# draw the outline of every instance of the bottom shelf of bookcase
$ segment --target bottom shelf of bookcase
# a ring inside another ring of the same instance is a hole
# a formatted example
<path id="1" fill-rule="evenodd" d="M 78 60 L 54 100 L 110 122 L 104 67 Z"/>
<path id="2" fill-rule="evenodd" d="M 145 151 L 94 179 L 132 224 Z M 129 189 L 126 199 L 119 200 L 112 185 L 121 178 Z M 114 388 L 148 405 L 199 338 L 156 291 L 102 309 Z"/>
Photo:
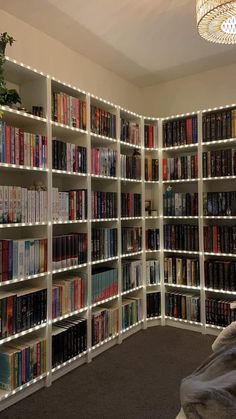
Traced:
<path id="1" fill-rule="evenodd" d="M 144 321 L 145 320 L 141 320 L 121 331 L 122 335 L 122 339 L 124 339 L 128 337 L 142 329 L 142 325 Z"/>
<path id="2" fill-rule="evenodd" d="M 193 331 L 203 332 L 203 324 L 199 322 L 196 322 L 188 320 L 177 318 L 166 316 L 165 317 L 165 325 L 175 327 Z"/>
<path id="3" fill-rule="evenodd" d="M 116 334 L 95 345 L 91 348 L 91 357 L 92 359 L 99 355 L 105 351 L 109 349 L 115 345 L 118 344 L 119 334 L 120 333 L 116 333 Z"/>
<path id="4" fill-rule="evenodd" d="M 160 326 L 162 321 L 162 316 L 158 316 L 154 317 L 151 317 L 146 319 L 147 321 L 147 327 Z"/>
<path id="5" fill-rule="evenodd" d="M 59 378 L 77 368 L 87 362 L 87 357 L 88 351 L 86 351 L 84 352 L 56 367 L 52 369 L 52 381 L 54 381 Z"/>

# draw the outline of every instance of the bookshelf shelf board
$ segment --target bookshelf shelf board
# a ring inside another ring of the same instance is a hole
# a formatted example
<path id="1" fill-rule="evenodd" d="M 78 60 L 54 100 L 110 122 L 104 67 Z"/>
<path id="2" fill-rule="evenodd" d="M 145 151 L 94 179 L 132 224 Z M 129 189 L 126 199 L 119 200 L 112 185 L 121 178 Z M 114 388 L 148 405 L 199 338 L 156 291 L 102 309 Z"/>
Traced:
<path id="1" fill-rule="evenodd" d="M 164 249 L 163 252 L 172 253 L 177 253 L 190 254 L 199 255 L 200 253 L 201 252 L 195 251 L 190 251 L 182 250 L 178 250 Z"/>
<path id="2" fill-rule="evenodd" d="M 121 217 L 121 221 L 125 221 L 136 220 L 140 220 L 144 217 L 141 216 L 137 216 L 139 217 Z"/>
<path id="3" fill-rule="evenodd" d="M 196 182 L 200 180 L 199 178 L 192 178 L 190 179 L 185 179 L 169 180 L 163 180 L 163 183 L 183 183 Z"/>
<path id="4" fill-rule="evenodd" d="M 214 146 L 220 144 L 218 145 L 226 144 L 230 144 L 236 142 L 236 138 L 231 138 L 227 139 L 217 140 L 205 142 L 203 140 L 202 145 L 203 146 L 212 146 L 212 145 Z"/>
<path id="5" fill-rule="evenodd" d="M 101 304 L 103 304 L 110 301 L 117 299 L 119 296 L 119 294 L 118 294 L 116 295 L 115 295 L 111 297 L 107 298 L 92 304 L 91 307 L 92 308 L 93 308 L 100 305 Z"/>
<path id="6" fill-rule="evenodd" d="M 176 151 L 181 150 L 179 151 L 185 150 L 192 149 L 190 150 L 195 149 L 199 148 L 198 147 L 198 143 L 194 143 L 196 144 L 188 144 L 176 146 L 164 147 L 162 149 L 163 153 L 165 151 L 169 151 L 173 150 Z"/>
<path id="7" fill-rule="evenodd" d="M 149 249 L 145 250 L 145 252 L 146 254 L 151 253 L 155 253 L 160 252 L 160 249 L 150 250 L 152 249 Z"/>
<path id="8" fill-rule="evenodd" d="M 127 142 L 120 140 L 120 145 L 125 147 L 137 149 L 141 149 L 142 148 L 141 145 L 137 145 Z"/>
<path id="9" fill-rule="evenodd" d="M 52 173 L 54 174 L 61 175 L 70 175 L 82 177 L 86 177 L 89 175 L 86 173 L 82 173 L 76 172 L 66 171 L 62 170 L 52 169 Z"/>
<path id="10" fill-rule="evenodd" d="M 163 219 L 197 219 L 200 217 L 196 216 L 163 216 Z"/>
<path id="11" fill-rule="evenodd" d="M 119 335 L 119 333 L 115 333 L 115 334 L 106 339 L 91 347 L 91 351 L 92 351 L 100 347 L 114 339 L 118 337 Z"/>
<path id="12" fill-rule="evenodd" d="M 83 263 L 83 264 L 74 265 L 69 267 L 62 268 L 53 270 L 52 273 L 53 274 L 62 273 L 60 272 L 65 272 L 78 269 L 80 268 L 87 267 L 87 263 Z"/>
<path id="13" fill-rule="evenodd" d="M 11 391 L 8 391 L 0 390 L 0 401 L 2 401 L 6 399 L 11 396 L 12 396 L 20 391 L 21 391 L 29 387 L 37 382 L 41 380 L 47 376 L 47 373 L 45 373 L 24 384 Z"/>
<path id="14" fill-rule="evenodd" d="M 146 319 L 149 323 L 149 321 L 158 320 L 162 318 L 162 316 L 155 316 L 151 317 L 147 317 Z"/>
<path id="15" fill-rule="evenodd" d="M 221 289 L 217 289 L 209 288 L 205 287 L 204 290 L 208 292 L 212 292 L 224 294 L 229 295 L 236 295 L 236 291 L 232 291 Z"/>
<path id="16" fill-rule="evenodd" d="M 160 217 L 158 216 L 146 216 L 145 219 L 148 220 L 157 219 Z"/>
<path id="17" fill-rule="evenodd" d="M 5 343 L 9 342 L 20 337 L 25 336 L 25 335 L 33 332 L 43 328 L 47 326 L 47 322 L 44 322 L 36 326 L 10 336 L 2 339 L 0 339 L 0 345 L 4 344 Z"/>
<path id="18" fill-rule="evenodd" d="M 206 328 L 209 328 L 221 330 L 225 329 L 225 327 L 216 325 L 208 324 L 206 324 Z"/>
<path id="19" fill-rule="evenodd" d="M 144 179 L 144 183 L 151 184 L 159 184 L 159 181 L 145 180 Z"/>
<path id="20" fill-rule="evenodd" d="M 159 287 L 160 285 L 160 283 L 154 283 L 152 284 L 147 284 L 146 287 L 148 288 Z"/>
<path id="21" fill-rule="evenodd" d="M 109 137 L 94 133 L 91 130 L 90 134 L 92 138 L 92 139 L 103 140 L 109 142 L 117 143 L 117 139 L 115 138 Z"/>
<path id="22" fill-rule="evenodd" d="M 103 218 L 99 219 L 91 219 L 90 221 L 91 223 L 106 222 L 117 222 L 120 220 L 117 218 Z"/>
<path id="23" fill-rule="evenodd" d="M 88 307 L 85 307 L 81 308 L 72 312 L 64 314 L 64 315 L 56 317 L 57 318 L 52 319 L 52 323 L 55 323 L 62 320 L 70 317 L 77 314 L 84 312 L 88 310 Z"/>
<path id="24" fill-rule="evenodd" d="M 51 273 L 49 272 L 44 272 L 46 273 L 41 273 L 20 278 L 19 279 L 17 278 L 11 280 L 0 282 L 0 287 L 17 283 L 22 282 L 29 280 L 44 277 Z"/>
<path id="25" fill-rule="evenodd" d="M 145 152 L 158 152 L 159 150 L 160 149 L 156 147 L 152 148 L 144 147 Z"/>
<path id="26" fill-rule="evenodd" d="M 222 219 L 227 220 L 236 219 L 236 216 L 203 216 L 200 218 L 207 219 L 217 219 L 221 220 Z"/>
<path id="27" fill-rule="evenodd" d="M 91 265 L 93 265 L 107 262 L 110 261 L 117 260 L 120 258 L 117 256 L 113 257 L 112 257 L 99 260 L 93 261 L 92 260 Z"/>
<path id="28" fill-rule="evenodd" d="M 133 179 L 120 177 L 120 180 L 123 182 L 133 182 L 140 183 L 143 181 L 140 179 Z"/>
<path id="29" fill-rule="evenodd" d="M 178 322 L 194 325 L 201 326 L 203 326 L 203 323 L 199 322 L 194 322 L 196 321 L 189 320 L 178 318 L 173 317 L 169 316 L 165 316 L 165 319 L 172 320 Z"/>
<path id="30" fill-rule="evenodd" d="M 197 290 L 200 291 L 201 289 L 201 287 L 199 286 L 194 286 L 186 285 L 178 284 L 168 283 L 163 284 L 168 287 L 178 288 L 187 289 Z"/>
<path id="31" fill-rule="evenodd" d="M 121 107 L 119 107 L 122 114 L 123 114 L 127 116 L 132 116 L 136 118 L 140 118 L 143 116 L 134 112 Z"/>
<path id="32" fill-rule="evenodd" d="M 53 368 L 52 369 L 52 373 L 54 373 L 64 367 L 65 367 L 75 361 L 81 358 L 86 355 L 87 355 L 88 351 L 85 351 L 81 353 L 74 357 L 59 365 Z"/>
<path id="33" fill-rule="evenodd" d="M 120 294 L 123 296 L 139 290 L 143 289 L 143 285 L 140 285 L 140 286 L 130 289 L 126 291 L 124 291 Z"/>
<path id="34" fill-rule="evenodd" d="M 133 252 L 125 254 L 122 254 L 121 257 L 122 258 L 133 256 L 139 255 L 143 253 L 142 249 L 141 251 Z"/>
<path id="35" fill-rule="evenodd" d="M 210 256 L 225 257 L 236 257 L 236 254 L 230 253 L 220 253 L 208 252 L 204 252 L 204 255 Z"/>
<path id="36" fill-rule="evenodd" d="M 91 174 L 91 176 L 90 174 L 91 178 L 95 179 L 99 179 L 114 180 L 118 180 L 118 177 L 112 176 L 101 175 Z"/>
<path id="37" fill-rule="evenodd" d="M 82 220 L 70 220 L 62 221 L 64 220 L 57 221 L 53 221 L 54 226 L 55 225 L 66 224 L 72 224 L 87 223 L 88 220 L 86 219 Z"/>
<path id="38" fill-rule="evenodd" d="M 121 330 L 122 335 L 123 334 L 127 332 L 136 327 L 142 323 L 143 323 L 144 320 L 143 319 L 139 321 L 126 328 Z"/>
<path id="39" fill-rule="evenodd" d="M 45 118 L 40 117 L 26 112 L 11 108 L 7 106 L 0 105 L 0 111 L 1 111 L 5 112 L 3 114 L 4 120 L 6 116 L 7 123 L 8 122 L 16 122 L 20 120 L 20 119 L 23 120 L 27 119 L 31 121 L 34 121 L 39 122 L 45 124 L 47 123 L 47 119 Z"/>
<path id="40" fill-rule="evenodd" d="M 52 126 L 53 130 L 53 132 L 56 134 L 58 131 L 58 135 L 62 134 L 64 130 L 65 131 L 68 132 L 69 131 L 81 134 L 88 134 L 88 131 L 86 130 L 81 129 L 76 127 L 74 127 L 60 123 L 56 122 L 52 120 L 50 122 Z"/>
<path id="41" fill-rule="evenodd" d="M 14 164 L 6 163 L 1 162 L 0 165 L 0 169 L 15 170 L 25 170 L 43 172 L 47 172 L 50 170 L 47 168 L 40 168 L 31 166 L 19 165 Z"/>
<path id="42" fill-rule="evenodd" d="M 0 228 L 5 228 L 22 227 L 28 227 L 39 226 L 48 225 L 48 222 L 35 222 L 33 223 L 14 223 L 4 224 L 0 224 Z"/>
<path id="43" fill-rule="evenodd" d="M 203 181 L 207 181 L 222 180 L 232 180 L 236 179 L 236 176 L 220 176 L 216 177 L 203 177 Z"/>

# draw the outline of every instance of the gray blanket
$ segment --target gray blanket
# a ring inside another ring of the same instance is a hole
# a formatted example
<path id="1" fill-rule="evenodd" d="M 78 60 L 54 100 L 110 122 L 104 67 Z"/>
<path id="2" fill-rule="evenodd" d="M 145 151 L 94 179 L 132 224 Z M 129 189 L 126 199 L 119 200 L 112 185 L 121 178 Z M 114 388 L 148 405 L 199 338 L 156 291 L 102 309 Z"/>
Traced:
<path id="1" fill-rule="evenodd" d="M 234 322 L 219 335 L 212 347 L 214 352 L 208 359 L 204 361 L 200 367 L 188 377 L 182 380 L 180 392 L 181 398 L 181 405 L 187 418 L 192 419 L 204 418 L 205 419 L 236 419 L 236 322 Z"/>

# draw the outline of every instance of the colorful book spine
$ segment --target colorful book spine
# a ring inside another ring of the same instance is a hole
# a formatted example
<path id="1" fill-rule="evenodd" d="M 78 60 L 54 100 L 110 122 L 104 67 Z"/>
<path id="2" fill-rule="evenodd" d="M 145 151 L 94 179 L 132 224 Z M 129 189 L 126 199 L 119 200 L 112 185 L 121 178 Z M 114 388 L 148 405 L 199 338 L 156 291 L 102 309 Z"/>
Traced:
<path id="1" fill-rule="evenodd" d="M 159 179 L 159 163 L 158 159 L 146 158 L 145 159 L 145 180 L 148 181 L 158 181 Z"/>
<path id="2" fill-rule="evenodd" d="M 121 163 L 121 178 L 141 180 L 141 157 L 122 155 L 122 153 L 120 157 Z"/>
<path id="3" fill-rule="evenodd" d="M 133 325 L 142 320 L 143 313 L 142 306 L 142 300 L 138 298 L 134 298 L 124 299 L 122 301 L 122 328 L 123 330 Z"/>
<path id="4" fill-rule="evenodd" d="M 82 220 L 86 220 L 87 216 L 87 190 L 83 189 L 71 190 L 67 192 L 60 192 L 58 188 L 52 188 L 52 213 L 53 221 L 69 221 Z"/>
<path id="5" fill-rule="evenodd" d="M 130 121 L 123 118 L 121 118 L 120 124 L 121 122 L 120 129 L 120 140 L 124 142 L 139 146 L 141 145 L 140 136 L 140 128 L 139 124 Z"/>
<path id="6" fill-rule="evenodd" d="M 91 131 L 96 134 L 108 137 L 115 139 L 116 137 L 116 115 L 97 107 L 93 105 L 91 105 L 90 117 L 91 121 Z"/>
<path id="7" fill-rule="evenodd" d="M 222 150 L 215 150 L 203 152 L 202 156 L 202 160 L 203 176 L 205 178 L 211 177 L 234 176 L 236 175 L 236 149 L 224 149 Z"/>
<path id="8" fill-rule="evenodd" d="M 92 346 L 98 344 L 106 339 L 113 336 L 119 332 L 119 312 L 118 308 L 114 305 L 115 306 L 110 308 L 100 307 L 95 307 L 92 312 Z"/>
<path id="9" fill-rule="evenodd" d="M 229 191 L 231 192 L 203 192 L 203 214 L 206 216 L 235 216 L 236 214 L 236 192 L 235 192 Z"/>
<path id="10" fill-rule="evenodd" d="M 166 302 L 166 315 L 172 317 L 196 322 L 200 322 L 200 297 L 189 294 L 175 293 L 165 293 Z"/>
<path id="11" fill-rule="evenodd" d="M 142 262 L 139 260 L 133 260 L 126 259 L 126 260 L 122 262 L 122 292 L 124 292 L 138 287 L 142 285 Z"/>
<path id="12" fill-rule="evenodd" d="M 82 147 L 71 143 L 66 143 L 58 139 L 53 138 L 52 143 L 52 169 L 59 170 L 76 173 L 87 173 L 87 151 L 86 147 Z"/>
<path id="13" fill-rule="evenodd" d="M 184 285 L 191 286 L 195 286 L 195 287 L 200 285 L 200 279 L 199 260 L 195 258 L 185 258 L 179 257 L 181 258 L 171 257 L 164 257 L 164 279 L 165 283 L 170 284 Z"/>
<path id="14" fill-rule="evenodd" d="M 117 212 L 117 193 L 111 192 L 102 192 L 92 191 L 91 194 L 91 217 L 94 219 L 115 218 L 117 218 L 118 213 Z"/>
<path id="15" fill-rule="evenodd" d="M 145 124 L 144 127 L 144 144 L 145 148 L 154 148 L 156 146 L 154 137 L 155 131 L 155 127 L 152 125 Z"/>
<path id="16" fill-rule="evenodd" d="M 231 308 L 232 306 L 232 301 L 226 299 L 226 298 L 222 299 L 216 298 L 206 298 L 205 302 L 206 318 L 206 324 L 214 325 L 222 327 L 226 327 L 231 324 L 231 323 L 236 321 L 236 310 L 235 308 Z"/>
<path id="17" fill-rule="evenodd" d="M 198 158 L 197 154 L 193 155 L 189 155 L 167 158 L 163 158 L 163 180 L 173 180 L 190 179 L 194 179 L 198 178 Z"/>
<path id="18" fill-rule="evenodd" d="M 158 292 L 154 293 L 149 293 L 146 295 L 147 307 L 147 318 L 157 317 L 160 316 L 161 312 L 161 304 L 160 293 Z"/>
<path id="19" fill-rule="evenodd" d="M 97 175 L 107 176 L 114 177 L 116 176 L 116 171 L 117 153 L 115 150 L 104 148 L 92 148 L 91 151 L 91 170 L 92 174 Z"/>
<path id="20" fill-rule="evenodd" d="M 216 225 L 210 225 L 208 226 L 204 226 L 204 248 L 205 252 L 222 253 L 229 253 L 236 254 L 236 226 Z"/>
<path id="21" fill-rule="evenodd" d="M 101 228 L 99 229 L 92 229 L 92 260 L 94 261 L 106 259 L 117 256 L 117 250 L 118 252 L 117 243 L 117 229 L 115 228 Z"/>
<path id="22" fill-rule="evenodd" d="M 121 193 L 121 217 L 137 217 L 141 216 L 141 194 L 131 193 Z"/>
<path id="23" fill-rule="evenodd" d="M 179 225 L 171 224 L 164 224 L 164 248 L 168 250 L 177 250 L 194 251 L 198 251 L 199 247 L 198 226 L 194 225 L 178 224 Z"/>
<path id="24" fill-rule="evenodd" d="M 53 237 L 53 250 L 52 265 L 54 270 L 65 268 L 73 266 L 78 266 L 76 265 L 87 263 L 87 233 L 73 233 L 72 234 L 60 235 Z"/>
<path id="25" fill-rule="evenodd" d="M 159 250 L 160 242 L 159 229 L 147 229 L 146 232 L 146 250 Z"/>
<path id="26" fill-rule="evenodd" d="M 198 216 L 198 193 L 177 193 L 173 191 L 168 188 L 163 196 L 163 210 L 165 216 Z"/>
<path id="27" fill-rule="evenodd" d="M 122 227 L 121 236 L 122 234 L 121 240 L 122 238 L 122 254 L 126 254 L 141 251 L 142 249 L 142 228 L 140 227 Z"/>
<path id="28" fill-rule="evenodd" d="M 87 287 L 86 278 L 80 274 L 80 276 L 76 275 L 71 275 L 61 278 L 61 277 L 53 281 L 52 292 L 52 317 L 53 319 L 73 312 L 81 309 L 86 307 L 87 301 Z"/>
<path id="29" fill-rule="evenodd" d="M 100 269 L 93 269 L 92 274 L 92 302 L 93 304 L 106 299 L 118 295 L 118 269 L 110 268 L 102 268 Z"/>
<path id="30" fill-rule="evenodd" d="M 148 285 L 159 284 L 160 282 L 160 264 L 159 260 L 147 260 L 146 263 L 146 283 L 147 287 Z"/>
<path id="31" fill-rule="evenodd" d="M 202 120 L 202 130 L 203 142 L 207 142 L 228 139 L 236 137 L 236 109 L 223 109 L 223 110 L 204 113 Z"/>
<path id="32" fill-rule="evenodd" d="M 191 144 L 197 144 L 198 140 L 197 125 L 197 116 L 192 116 L 194 117 L 181 118 L 164 121 L 163 126 L 163 147 L 170 147 Z"/>
<path id="33" fill-rule="evenodd" d="M 82 129 L 86 131 L 86 102 L 78 98 L 74 97 L 62 92 L 57 93 L 52 93 L 52 120 L 59 123 L 73 127 Z"/>

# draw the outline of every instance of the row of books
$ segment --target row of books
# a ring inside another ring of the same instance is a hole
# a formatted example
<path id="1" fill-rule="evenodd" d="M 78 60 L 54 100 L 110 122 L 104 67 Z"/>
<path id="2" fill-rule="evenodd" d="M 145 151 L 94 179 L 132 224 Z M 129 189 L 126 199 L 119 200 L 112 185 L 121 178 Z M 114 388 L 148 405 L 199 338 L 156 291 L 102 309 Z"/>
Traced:
<path id="1" fill-rule="evenodd" d="M 200 322 L 200 299 L 198 296 L 194 296 L 189 294 L 173 293 L 166 293 L 165 296 L 166 307 L 165 308 L 167 317 L 168 316 L 182 319 L 196 322 Z"/>
<path id="2" fill-rule="evenodd" d="M 141 216 L 141 194 L 133 193 L 121 193 L 121 216 L 124 217 L 136 217 Z"/>
<path id="3" fill-rule="evenodd" d="M 109 218 L 116 218 L 118 214 L 117 213 L 117 193 L 113 192 L 102 192 L 92 191 L 91 194 L 91 214 L 92 218 L 96 219 Z"/>
<path id="4" fill-rule="evenodd" d="M 58 221 L 81 220 L 85 220 L 87 217 L 87 190 L 83 189 L 71 190 L 66 192 L 62 192 L 57 188 L 52 188 L 52 215 L 53 221 Z"/>
<path id="5" fill-rule="evenodd" d="M 137 252 L 142 250 L 142 228 L 140 227 L 122 227 L 121 235 L 122 245 L 122 254 Z"/>
<path id="6" fill-rule="evenodd" d="M 107 268 L 100 268 L 93 269 L 92 274 L 92 303 L 96 303 L 105 299 L 109 298 L 118 294 L 118 268 L 111 268 L 105 267 Z"/>
<path id="7" fill-rule="evenodd" d="M 47 272 L 47 239 L 25 239 L 23 240 L 0 240 L 0 282 L 7 281 L 14 279 L 18 279 L 37 274 Z"/>
<path id="8" fill-rule="evenodd" d="M 76 315 L 69 318 L 59 322 L 52 326 L 52 368 L 54 368 L 84 352 L 87 350 L 87 323 L 86 319 L 82 318 Z"/>
<path id="9" fill-rule="evenodd" d="M 179 193 L 173 191 L 172 189 L 168 188 L 163 196 L 163 210 L 165 216 L 198 216 L 198 193 Z"/>
<path id="10" fill-rule="evenodd" d="M 81 129 L 86 130 L 86 102 L 78 98 L 74 97 L 62 92 L 56 93 L 58 92 L 52 92 L 52 117 L 53 121 Z"/>
<path id="11" fill-rule="evenodd" d="M 213 150 L 202 153 L 202 164 L 203 176 L 204 178 L 211 177 L 228 176 L 232 176 L 236 175 L 236 150 L 232 149 L 224 149 L 220 150 Z"/>
<path id="12" fill-rule="evenodd" d="M 146 297 L 147 305 L 147 318 L 150 318 L 160 316 L 161 312 L 161 302 L 160 293 L 158 292 L 154 293 L 148 293 Z"/>
<path id="13" fill-rule="evenodd" d="M 204 215 L 209 216 L 235 216 L 236 214 L 236 192 L 231 191 L 229 192 L 203 192 L 203 211 Z"/>
<path id="14" fill-rule="evenodd" d="M 123 155 L 122 154 L 120 155 L 121 163 L 120 161 L 121 167 L 121 177 L 123 178 L 140 180 L 141 178 L 141 161 L 140 157 Z"/>
<path id="15" fill-rule="evenodd" d="M 146 232 L 146 250 L 159 250 L 160 242 L 160 240 L 159 229 L 147 229 Z"/>
<path id="16" fill-rule="evenodd" d="M 35 334 L 31 334 L 29 338 L 24 337 L 0 346 L 0 388 L 6 391 L 11 391 L 46 373 L 47 369 L 47 346 L 46 339 L 41 339 Z"/>
<path id="17" fill-rule="evenodd" d="M 142 283 L 142 264 L 141 260 L 129 259 L 131 260 L 127 259 L 126 260 L 122 262 L 122 291 L 124 292 L 140 286 Z"/>
<path id="18" fill-rule="evenodd" d="M 52 317 L 53 319 L 75 311 L 80 309 L 86 306 L 87 300 L 87 285 L 86 278 L 81 274 L 77 275 L 73 274 L 65 276 L 67 277 L 60 277 L 53 281 L 52 290 Z"/>
<path id="19" fill-rule="evenodd" d="M 69 234 L 54 236 L 53 239 L 52 266 L 54 270 L 60 269 L 68 267 L 75 266 L 79 264 L 87 263 L 87 233 L 73 233 Z"/>
<path id="20" fill-rule="evenodd" d="M 221 289 L 231 291 L 236 291 L 236 262 L 230 261 L 210 259 L 211 260 L 205 260 L 204 264 L 205 280 L 205 286 L 208 288 Z"/>
<path id="21" fill-rule="evenodd" d="M 147 260 L 146 263 L 146 283 L 147 285 L 158 284 L 160 283 L 160 264 L 159 260 Z"/>
<path id="22" fill-rule="evenodd" d="M 226 110 L 209 112 L 203 115 L 202 120 L 202 126 L 203 142 L 214 141 L 233 138 L 236 137 L 236 109 L 224 109 Z"/>
<path id="23" fill-rule="evenodd" d="M 145 180 L 148 181 L 158 181 L 159 179 L 159 159 L 145 158 Z"/>
<path id="24" fill-rule="evenodd" d="M 197 115 L 192 117 L 174 119 L 168 120 L 163 123 L 163 147 L 177 146 L 181 145 L 190 144 L 195 144 L 198 142 L 197 121 Z"/>
<path id="25" fill-rule="evenodd" d="M 99 175 L 115 177 L 116 175 L 117 152 L 114 150 L 106 148 L 92 148 L 91 151 L 91 170 L 92 174 Z"/>
<path id="26" fill-rule="evenodd" d="M 200 286 L 200 280 L 199 261 L 198 259 L 188 258 L 164 257 L 164 279 L 165 283 L 182 285 L 193 286 Z"/>
<path id="27" fill-rule="evenodd" d="M 224 253 L 236 253 L 236 226 L 216 225 L 211 225 L 207 226 L 204 226 L 204 248 L 205 252 Z"/>
<path id="28" fill-rule="evenodd" d="M 112 138 L 116 139 L 116 116 L 113 114 L 109 112 L 99 108 L 97 106 L 91 105 L 90 112 L 91 126 L 91 130 L 93 133 L 101 135 Z"/>
<path id="29" fill-rule="evenodd" d="M 122 300 L 122 328 L 123 330 L 142 320 L 142 300 L 139 298 L 132 297 L 132 298 Z"/>
<path id="30" fill-rule="evenodd" d="M 119 312 L 118 308 L 114 305 L 114 306 L 110 308 L 102 307 L 94 307 L 92 314 L 92 346 L 93 346 L 118 333 L 119 329 Z"/>
<path id="31" fill-rule="evenodd" d="M 153 125 L 144 124 L 144 147 L 147 148 L 153 148 L 155 147 L 154 130 L 155 129 Z"/>
<path id="32" fill-rule="evenodd" d="M 163 180 L 171 180 L 192 179 L 196 179 L 198 176 L 198 158 L 197 154 L 193 155 L 185 155 L 176 157 L 166 158 L 163 159 Z"/>
<path id="33" fill-rule="evenodd" d="M 0 186 L 0 224 L 11 223 L 22 223 L 47 222 L 47 211 L 48 207 L 47 202 L 47 192 L 46 187 L 39 185 L 35 185 L 29 189 L 18 186 Z"/>
<path id="34" fill-rule="evenodd" d="M 206 318 L 206 323 L 208 324 L 217 325 L 223 327 L 229 326 L 232 322 L 236 321 L 236 308 L 232 309 L 231 306 L 231 301 L 223 299 L 213 298 L 206 298 L 205 302 Z"/>
<path id="35" fill-rule="evenodd" d="M 22 129 L 7 125 L 4 121 L 0 121 L 0 163 L 4 163 L 37 167 L 40 168 L 46 168 L 47 166 L 48 155 L 47 146 L 47 137 L 39 134 L 28 133 L 23 131 Z"/>
<path id="36" fill-rule="evenodd" d="M 198 246 L 199 241 L 198 234 L 198 226 L 194 225 L 181 224 L 177 225 L 173 224 L 164 224 L 164 249 L 175 250 L 198 251 L 199 247 Z"/>
<path id="37" fill-rule="evenodd" d="M 93 261 L 105 259 L 117 256 L 117 250 L 118 252 L 117 243 L 117 229 L 115 228 L 101 228 L 99 229 L 92 229 L 92 245 L 91 243 L 92 259 Z"/>
<path id="38" fill-rule="evenodd" d="M 87 173 L 87 151 L 86 147 L 79 146 L 75 144 L 69 143 L 64 142 L 59 139 L 53 138 L 52 143 L 52 169 L 78 173 Z"/>
<path id="39" fill-rule="evenodd" d="M 125 142 L 136 145 L 141 145 L 140 134 L 140 128 L 139 124 L 130 121 L 123 118 L 121 118 L 120 125 L 120 139 Z"/>
<path id="40" fill-rule="evenodd" d="M 34 287 L 26 287 L 21 289 L 8 292 L 0 293 L 0 311 L 1 315 L 0 320 L 0 339 L 2 339 L 36 326 L 47 320 L 47 289 L 42 289 Z"/>

